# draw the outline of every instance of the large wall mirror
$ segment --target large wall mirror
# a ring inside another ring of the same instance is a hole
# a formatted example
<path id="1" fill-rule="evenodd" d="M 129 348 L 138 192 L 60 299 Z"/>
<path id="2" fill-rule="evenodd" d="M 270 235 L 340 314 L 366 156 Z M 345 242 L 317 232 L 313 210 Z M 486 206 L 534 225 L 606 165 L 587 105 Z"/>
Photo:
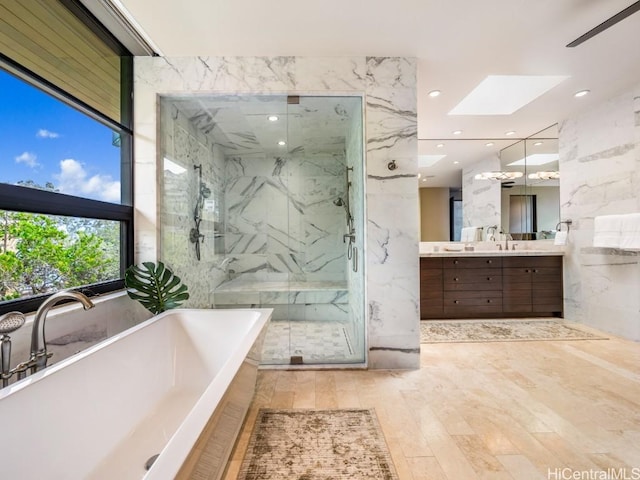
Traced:
<path id="1" fill-rule="evenodd" d="M 502 230 L 509 233 L 514 240 L 541 240 L 553 238 L 560 218 L 558 133 L 557 124 L 546 129 L 530 137 L 501 150 L 499 156 L 502 176 L 500 180 L 501 196 L 501 222 Z"/>
<path id="2" fill-rule="evenodd" d="M 509 233 L 515 240 L 541 240 L 553 238 L 560 218 L 558 126 L 553 125 L 527 138 L 517 140 L 505 139 L 425 139 L 419 141 L 421 232 L 421 241 L 460 241 L 462 227 L 483 228 L 483 238 L 487 238 L 488 227 L 496 226 L 495 232 Z"/>

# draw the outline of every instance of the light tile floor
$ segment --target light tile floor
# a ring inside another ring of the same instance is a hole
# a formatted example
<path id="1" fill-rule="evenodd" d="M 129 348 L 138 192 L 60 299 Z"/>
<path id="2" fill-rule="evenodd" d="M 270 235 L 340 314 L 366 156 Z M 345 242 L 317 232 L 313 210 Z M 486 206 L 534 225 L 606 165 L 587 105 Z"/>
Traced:
<path id="1" fill-rule="evenodd" d="M 325 363 L 336 362 L 347 363 L 354 355 L 348 333 L 341 323 L 334 322 L 282 321 L 270 321 L 264 341 L 262 365 L 289 364 L 291 356 L 302 356 L 305 363 Z"/>
<path id="2" fill-rule="evenodd" d="M 412 371 L 344 370 L 301 371 L 264 370 L 259 373 L 257 392 L 226 473 L 225 480 L 235 480 L 258 408 L 375 408 L 400 477 L 404 480 L 446 479 L 453 480 L 525 480 L 561 478 L 561 472 L 583 475 L 569 478 L 607 478 L 587 475 L 589 471 L 624 468 L 629 476 L 640 464 L 640 344 L 612 337 L 608 340 L 428 344 L 421 346 L 421 369 Z"/>

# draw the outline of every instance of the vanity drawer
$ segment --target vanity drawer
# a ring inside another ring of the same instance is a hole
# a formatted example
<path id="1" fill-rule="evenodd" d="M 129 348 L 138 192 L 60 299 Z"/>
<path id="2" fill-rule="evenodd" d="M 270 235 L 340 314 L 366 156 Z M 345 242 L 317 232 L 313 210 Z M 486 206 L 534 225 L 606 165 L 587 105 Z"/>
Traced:
<path id="1" fill-rule="evenodd" d="M 536 268 L 547 267 L 562 268 L 562 256 L 505 256 L 503 259 L 503 267 L 508 268 Z"/>
<path id="2" fill-rule="evenodd" d="M 493 269 L 477 269 L 473 270 L 445 270 L 443 280 L 443 288 L 445 291 L 450 290 L 458 291 L 465 290 L 501 290 L 503 281 L 501 271 Z"/>
<path id="3" fill-rule="evenodd" d="M 457 316 L 464 314 L 471 316 L 477 313 L 497 313 L 502 311 L 502 296 L 500 291 L 479 292 L 475 291 L 468 291 L 464 292 L 444 292 L 444 303 L 443 310 L 445 314 L 449 314 Z"/>
<path id="4" fill-rule="evenodd" d="M 421 270 L 424 269 L 441 269 L 443 265 L 442 262 L 443 259 L 440 257 L 420 257 L 420 266 Z"/>
<path id="5" fill-rule="evenodd" d="M 450 257 L 448 258 L 443 258 L 443 268 L 448 269 L 458 269 L 495 268 L 502 268 L 502 257 Z"/>

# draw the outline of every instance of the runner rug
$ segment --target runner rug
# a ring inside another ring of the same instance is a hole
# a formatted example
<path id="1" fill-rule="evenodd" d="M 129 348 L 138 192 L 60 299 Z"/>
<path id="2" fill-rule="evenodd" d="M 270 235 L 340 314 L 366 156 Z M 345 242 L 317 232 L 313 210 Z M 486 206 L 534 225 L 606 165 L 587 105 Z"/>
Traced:
<path id="1" fill-rule="evenodd" d="M 563 340 L 596 340 L 608 338 L 576 325 L 554 320 L 458 320 L 454 321 L 421 321 L 421 343 L 474 342 L 516 341 Z"/>
<path id="2" fill-rule="evenodd" d="M 284 410 L 260 409 L 239 474 L 238 480 L 344 480 L 399 480 L 375 413 L 374 409 L 306 410 Z"/>

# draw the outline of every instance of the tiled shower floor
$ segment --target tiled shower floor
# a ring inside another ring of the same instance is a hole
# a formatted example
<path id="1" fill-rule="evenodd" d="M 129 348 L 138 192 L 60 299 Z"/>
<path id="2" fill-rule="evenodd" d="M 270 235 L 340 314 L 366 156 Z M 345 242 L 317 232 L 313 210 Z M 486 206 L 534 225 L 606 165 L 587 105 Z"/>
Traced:
<path id="1" fill-rule="evenodd" d="M 337 322 L 299 321 L 277 321 L 270 321 L 263 346 L 262 364 L 270 365 L 277 364 L 289 364 L 291 356 L 302 356 L 304 364 L 315 363 L 346 363 L 354 360 L 354 353 L 349 335 L 343 325 Z"/>

